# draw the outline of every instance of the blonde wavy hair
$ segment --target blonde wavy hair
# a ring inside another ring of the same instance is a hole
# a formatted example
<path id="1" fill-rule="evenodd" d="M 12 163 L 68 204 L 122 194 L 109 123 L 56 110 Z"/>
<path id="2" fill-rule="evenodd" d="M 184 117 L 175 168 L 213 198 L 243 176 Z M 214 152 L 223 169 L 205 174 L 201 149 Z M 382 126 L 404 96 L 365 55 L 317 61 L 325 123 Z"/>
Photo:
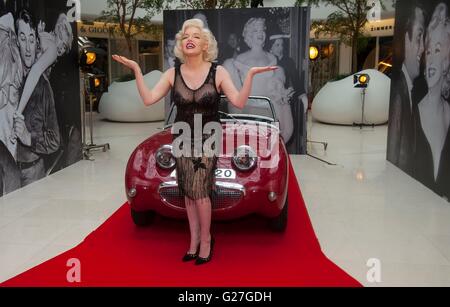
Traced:
<path id="1" fill-rule="evenodd" d="M 250 49 L 252 46 L 252 40 L 251 33 L 254 29 L 258 29 L 261 28 L 264 32 L 265 33 L 267 29 L 266 26 L 265 19 L 263 18 L 259 18 L 253 17 L 248 20 L 245 25 L 243 29 L 242 35 L 246 44 Z"/>
<path id="2" fill-rule="evenodd" d="M 11 87 L 15 89 L 17 93 L 18 93 L 22 84 L 23 76 L 23 69 L 16 33 L 11 29 L 5 29 L 0 24 L 0 53 L 2 56 L 2 65 L 0 65 L 0 110 L 9 103 L 17 107 L 20 98 L 19 96 L 11 97 Z M 13 101 L 10 100 L 12 97 Z"/>
<path id="3" fill-rule="evenodd" d="M 436 36 L 440 38 L 442 52 L 446 53 L 444 60 L 442 64 L 443 82 L 442 87 L 442 96 L 446 101 L 450 101 L 450 52 L 449 54 L 450 46 L 450 20 L 448 17 L 448 6 L 444 3 L 439 3 L 436 7 L 431 18 L 427 31 L 425 42 L 425 51 L 429 47 L 431 40 L 432 36 Z"/>
<path id="4" fill-rule="evenodd" d="M 210 30 L 205 27 L 203 21 L 199 19 L 195 18 L 191 19 L 185 21 L 180 31 L 177 33 L 175 38 L 176 42 L 174 50 L 175 55 L 183 64 L 185 61 L 185 57 L 182 50 L 182 43 L 181 45 L 182 38 L 187 28 L 191 27 L 195 27 L 201 30 L 201 32 L 203 35 L 203 39 L 205 39 L 208 46 L 208 48 L 203 54 L 203 58 L 205 61 L 212 62 L 216 60 L 218 55 L 218 51 L 217 42 L 214 36 Z"/>
<path id="5" fill-rule="evenodd" d="M 66 49 L 65 53 L 67 54 L 70 53 L 71 47 L 72 49 L 73 35 L 72 28 L 70 23 L 66 14 L 62 13 L 61 13 L 58 18 L 55 27 L 54 31 L 55 33 L 58 37 L 65 45 Z"/>

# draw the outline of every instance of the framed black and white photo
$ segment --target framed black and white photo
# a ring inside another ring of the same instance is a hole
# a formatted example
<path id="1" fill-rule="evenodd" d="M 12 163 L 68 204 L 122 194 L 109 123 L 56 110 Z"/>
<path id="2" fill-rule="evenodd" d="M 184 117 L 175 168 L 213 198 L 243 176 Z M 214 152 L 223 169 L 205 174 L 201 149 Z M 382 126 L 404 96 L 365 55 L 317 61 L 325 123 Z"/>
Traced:
<path id="1" fill-rule="evenodd" d="M 49 0 L 1 0 L 0 5 L 0 83 L 1 87 L 0 106 L 0 195 L 8 193 L 51 174 L 76 162 L 81 159 L 81 118 L 77 36 L 75 23 L 68 13 L 71 9 L 65 1 Z"/>
<path id="2" fill-rule="evenodd" d="M 397 1 L 394 40 L 394 58 L 391 88 L 387 159 L 392 163 L 443 197 L 450 199 L 450 136 L 449 132 L 450 118 L 450 0 L 421 0 L 407 1 Z"/>
<path id="3" fill-rule="evenodd" d="M 219 53 L 217 62 L 229 71 L 236 88 L 240 89 L 249 69 L 255 66 L 267 66 L 276 65 L 280 68 L 273 73 L 268 73 L 255 76 L 252 89 L 251 95 L 267 97 L 271 99 L 280 127 L 280 132 L 290 154 L 306 154 L 306 124 L 308 67 L 309 27 L 310 13 L 307 7 L 284 7 L 282 8 L 224 9 L 216 10 L 174 10 L 164 11 L 164 35 L 165 57 L 164 62 L 165 70 L 174 66 L 177 60 L 172 51 L 175 41 L 174 36 L 181 28 L 184 21 L 191 18 L 200 18 L 213 33 L 218 43 Z M 229 104 L 227 111 L 238 114 L 240 110 Z M 171 99 L 166 97 L 166 117 L 170 107 Z"/>

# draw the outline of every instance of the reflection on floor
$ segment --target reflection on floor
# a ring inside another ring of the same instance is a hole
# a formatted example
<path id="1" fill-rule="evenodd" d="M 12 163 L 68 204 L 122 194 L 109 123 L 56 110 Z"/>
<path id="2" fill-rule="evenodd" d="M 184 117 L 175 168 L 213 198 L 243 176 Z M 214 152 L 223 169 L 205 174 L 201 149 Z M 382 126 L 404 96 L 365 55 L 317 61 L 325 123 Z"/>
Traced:
<path id="1" fill-rule="evenodd" d="M 427 286 L 450 285 L 450 204 L 440 198 L 428 189 L 405 174 L 385 160 L 387 126 L 363 129 L 340 126 L 333 126 L 310 122 L 308 128 L 310 140 L 329 142 L 326 152 L 320 144 L 309 143 L 309 154 L 338 165 L 331 166 L 309 156 L 290 156 L 316 232 L 325 254 L 333 261 L 366 286 L 412 286 L 423 285 Z M 5 280 L 52 257 L 78 244 L 125 202 L 123 182 L 125 165 L 131 152 L 139 143 L 162 128 L 163 122 L 134 124 L 114 123 L 96 120 L 95 133 L 97 143 L 109 142 L 112 148 L 108 153 L 98 152 L 94 155 L 95 161 L 82 161 L 58 173 L 8 195 L 0 199 L 0 282 Z M 379 259 L 381 266 L 381 283 L 370 283 L 367 278 L 369 259 Z"/>

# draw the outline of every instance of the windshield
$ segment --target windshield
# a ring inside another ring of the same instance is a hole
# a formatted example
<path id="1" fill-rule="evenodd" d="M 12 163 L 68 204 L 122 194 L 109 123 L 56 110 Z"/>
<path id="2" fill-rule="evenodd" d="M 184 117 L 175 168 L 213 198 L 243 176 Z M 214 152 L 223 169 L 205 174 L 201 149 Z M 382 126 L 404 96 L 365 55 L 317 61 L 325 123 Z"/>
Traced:
<path id="1" fill-rule="evenodd" d="M 228 100 L 225 96 L 221 96 L 221 100 L 219 110 L 220 119 L 224 121 L 243 120 L 250 120 L 264 122 L 268 123 L 272 123 L 276 121 L 275 113 L 271 102 L 269 98 L 256 96 L 250 96 L 243 110 L 234 107 Z M 170 110 L 168 118 L 166 121 L 166 125 L 172 125 L 175 120 L 176 116 L 177 109 L 175 105 L 173 105 Z"/>

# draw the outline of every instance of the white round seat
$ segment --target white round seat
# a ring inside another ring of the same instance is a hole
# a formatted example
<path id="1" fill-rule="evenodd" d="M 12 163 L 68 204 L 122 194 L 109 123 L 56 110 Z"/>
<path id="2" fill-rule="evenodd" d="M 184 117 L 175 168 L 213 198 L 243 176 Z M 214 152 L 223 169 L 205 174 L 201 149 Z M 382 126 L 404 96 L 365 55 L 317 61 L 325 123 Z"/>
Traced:
<path id="1" fill-rule="evenodd" d="M 325 123 L 351 125 L 354 123 L 361 123 L 362 103 L 362 88 L 354 88 L 353 79 L 353 75 L 344 79 L 332 82 L 328 82 L 317 94 L 313 100 L 312 107 L 312 117 L 318 121 Z M 390 87 L 390 78 L 378 71 L 373 69 L 367 69 L 358 73 L 367 73 L 370 77 L 370 81 L 366 90 L 364 108 L 364 124 L 383 124 L 388 121 L 389 113 Z"/>
<path id="2" fill-rule="evenodd" d="M 162 121 L 165 119 L 164 108 L 164 99 L 150 106 L 145 106 L 140 96 L 136 84 L 136 80 L 124 82 L 114 82 L 108 87 L 108 92 L 103 94 L 99 104 L 99 112 L 103 118 L 113 121 L 126 122 L 139 122 Z M 160 79 L 162 75 L 162 72 L 155 70 L 145 75 L 144 78 L 146 84 L 150 89 L 153 88 Z"/>

